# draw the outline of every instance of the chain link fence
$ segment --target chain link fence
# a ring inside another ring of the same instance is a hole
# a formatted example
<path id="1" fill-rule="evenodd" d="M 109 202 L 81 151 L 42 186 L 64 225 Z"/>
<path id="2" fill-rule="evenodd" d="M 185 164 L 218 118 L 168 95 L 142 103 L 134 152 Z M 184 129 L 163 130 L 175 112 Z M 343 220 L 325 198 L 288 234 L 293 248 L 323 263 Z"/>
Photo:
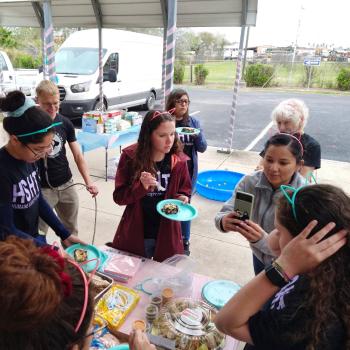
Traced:
<path id="1" fill-rule="evenodd" d="M 350 62 L 337 62 L 321 60 L 320 66 L 308 66 L 304 65 L 304 60 L 305 56 L 296 56 L 293 63 L 293 58 L 291 54 L 286 55 L 274 55 L 269 57 L 263 56 L 255 58 L 246 62 L 245 69 L 250 65 L 255 63 L 268 64 L 274 67 L 274 72 L 270 79 L 270 86 L 292 88 L 304 88 L 337 89 L 337 76 L 342 68 L 350 68 Z M 184 84 L 190 84 L 194 82 L 194 66 L 197 64 L 203 64 L 209 70 L 209 74 L 206 80 L 206 84 L 225 87 L 233 86 L 236 69 L 236 64 L 235 60 L 222 60 L 204 59 L 202 58 L 191 63 L 182 61 L 185 66 Z"/>

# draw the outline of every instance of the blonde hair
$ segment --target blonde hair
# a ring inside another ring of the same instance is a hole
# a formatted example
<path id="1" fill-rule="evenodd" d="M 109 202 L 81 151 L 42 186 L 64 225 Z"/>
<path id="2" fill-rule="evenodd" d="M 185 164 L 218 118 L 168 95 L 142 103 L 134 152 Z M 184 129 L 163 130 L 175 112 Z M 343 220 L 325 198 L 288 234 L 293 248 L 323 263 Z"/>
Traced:
<path id="1" fill-rule="evenodd" d="M 303 101 L 299 99 L 288 99 L 281 102 L 272 112 L 271 117 L 275 124 L 280 120 L 288 120 L 292 121 L 296 126 L 297 124 L 302 131 L 305 126 L 309 115 L 309 109 Z"/>
<path id="2" fill-rule="evenodd" d="M 36 88 L 36 95 L 39 96 L 44 93 L 52 95 L 59 95 L 59 91 L 57 86 L 52 81 L 48 80 L 42 80 L 38 85 Z"/>

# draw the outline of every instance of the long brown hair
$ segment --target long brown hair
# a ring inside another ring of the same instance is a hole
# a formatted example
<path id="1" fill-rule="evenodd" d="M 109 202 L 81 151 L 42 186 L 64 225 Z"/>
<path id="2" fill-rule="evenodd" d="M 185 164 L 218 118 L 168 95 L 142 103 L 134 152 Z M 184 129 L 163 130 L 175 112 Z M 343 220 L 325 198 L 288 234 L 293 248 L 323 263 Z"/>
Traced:
<path id="1" fill-rule="evenodd" d="M 170 110 L 176 107 L 176 101 L 180 99 L 181 99 L 182 96 L 187 96 L 189 102 L 189 96 L 187 92 L 183 89 L 174 89 L 169 95 L 167 99 L 166 108 L 166 110 Z M 186 113 L 183 116 L 183 120 L 186 124 L 189 118 L 189 108 L 188 108 Z"/>
<path id="2" fill-rule="evenodd" d="M 159 127 L 161 123 L 170 121 L 175 123 L 175 117 L 169 113 L 157 111 L 149 111 L 145 116 L 142 124 L 139 136 L 138 141 L 135 157 L 133 161 L 134 178 L 133 179 L 134 181 L 140 177 L 142 171 L 146 171 L 156 175 L 155 163 L 152 159 L 152 147 L 151 136 L 154 131 Z M 179 153 L 182 151 L 182 147 L 181 143 L 178 138 L 177 133 L 175 133 L 174 143 L 169 153 L 170 155 Z M 155 113 L 160 113 L 156 117 Z"/>
<path id="3" fill-rule="evenodd" d="M 306 350 L 313 350 L 318 349 L 328 331 L 336 324 L 345 330 L 345 339 L 344 349 L 350 349 L 350 249 L 349 242 L 335 254 L 323 262 L 307 276 L 310 284 L 308 294 L 300 306 L 309 315 L 304 324 L 300 325 L 300 329 L 289 335 L 292 339 L 309 340 Z M 280 224 L 286 228 L 295 237 L 309 222 L 315 219 L 319 222 L 310 235 L 315 233 L 329 222 L 333 222 L 337 225 L 327 236 L 328 237 L 343 228 L 350 230 L 350 198 L 339 188 L 329 185 L 313 185 L 302 188 L 297 194 L 295 200 L 295 217 L 289 203 L 285 197 L 280 199 L 277 209 L 277 218 Z M 304 331 L 310 329 L 310 333 Z"/>
<path id="4" fill-rule="evenodd" d="M 54 258 L 35 247 L 32 241 L 20 239 L 11 235 L 6 241 L 0 242 L 0 278 L 1 282 L 0 295 L 0 349 L 23 350 L 56 350 L 69 349 L 75 344 L 82 348 L 93 314 L 93 303 L 91 295 L 89 294 L 87 310 L 82 324 L 78 331 L 74 330 L 81 315 L 84 299 L 84 285 L 82 277 L 78 269 L 69 263 L 64 264 L 64 272 L 70 276 L 72 283 L 72 293 L 68 296 L 64 296 L 64 286 L 59 272 L 63 269 Z"/>

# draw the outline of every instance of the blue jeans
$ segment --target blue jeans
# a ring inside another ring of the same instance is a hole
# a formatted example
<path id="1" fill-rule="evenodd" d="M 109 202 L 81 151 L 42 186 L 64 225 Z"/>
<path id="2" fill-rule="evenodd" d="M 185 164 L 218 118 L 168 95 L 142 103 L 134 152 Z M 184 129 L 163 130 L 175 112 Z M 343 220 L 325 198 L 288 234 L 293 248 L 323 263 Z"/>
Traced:
<path id="1" fill-rule="evenodd" d="M 154 239 L 144 239 L 145 253 L 146 257 L 150 259 L 154 256 L 155 249 L 156 245 L 156 240 Z"/>
<path id="2" fill-rule="evenodd" d="M 190 233 L 191 221 L 183 221 L 182 220 L 181 225 L 182 236 L 184 240 L 189 241 L 190 239 Z"/>

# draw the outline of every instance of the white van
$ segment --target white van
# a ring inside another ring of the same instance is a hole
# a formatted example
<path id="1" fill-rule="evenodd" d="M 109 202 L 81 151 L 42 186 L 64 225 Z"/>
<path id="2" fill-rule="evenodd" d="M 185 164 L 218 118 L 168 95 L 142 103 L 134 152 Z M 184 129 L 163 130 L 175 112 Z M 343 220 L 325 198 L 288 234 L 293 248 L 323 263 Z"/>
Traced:
<path id="1" fill-rule="evenodd" d="M 15 70 L 7 53 L 3 51 L 0 51 L 0 95 L 5 94 L 11 91 L 19 89 L 26 95 L 32 95 L 35 89 L 36 84 L 39 77 L 39 73 L 38 69 L 17 69 Z"/>
<path id="2" fill-rule="evenodd" d="M 103 84 L 104 104 L 106 108 L 123 108 L 140 105 L 144 105 L 148 109 L 152 109 L 161 89 L 162 67 L 162 38 L 138 33 L 109 29 L 102 29 L 103 64 Z M 99 101 L 99 87 L 98 78 L 99 74 L 98 35 L 98 29 L 90 29 L 75 32 L 64 42 L 55 56 L 57 77 L 61 103 L 60 112 L 64 115 L 72 118 L 80 116 L 86 111 L 95 109 Z"/>

